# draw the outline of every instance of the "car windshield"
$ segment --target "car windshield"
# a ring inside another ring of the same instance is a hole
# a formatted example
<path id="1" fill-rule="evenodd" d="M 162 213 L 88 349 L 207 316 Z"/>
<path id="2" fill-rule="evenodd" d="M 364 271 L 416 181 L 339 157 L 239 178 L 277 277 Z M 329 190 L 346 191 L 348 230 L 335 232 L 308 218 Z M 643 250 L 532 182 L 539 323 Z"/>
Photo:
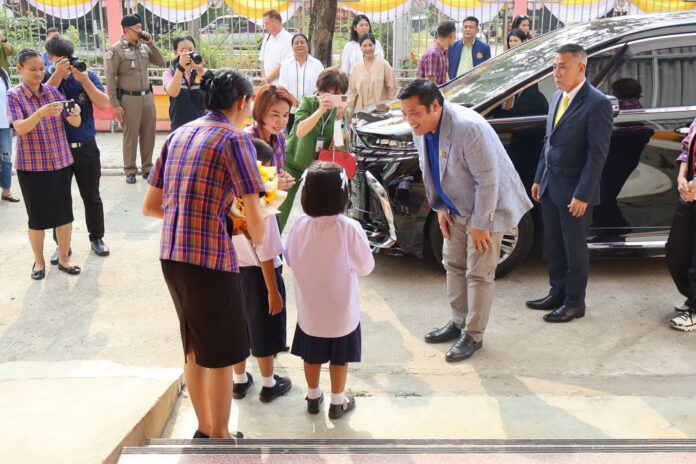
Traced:
<path id="1" fill-rule="evenodd" d="M 646 29 L 654 28 L 656 24 L 668 19 L 693 18 L 693 12 L 682 12 L 678 14 L 659 14 L 628 17 L 611 18 L 580 24 L 555 31 L 537 39 L 527 42 L 480 65 L 468 73 L 444 85 L 441 89 L 448 99 L 455 103 L 477 107 L 492 98 L 503 93 L 526 80 L 551 67 L 556 51 L 563 44 L 576 43 L 591 51 L 594 47 L 630 33 Z"/>

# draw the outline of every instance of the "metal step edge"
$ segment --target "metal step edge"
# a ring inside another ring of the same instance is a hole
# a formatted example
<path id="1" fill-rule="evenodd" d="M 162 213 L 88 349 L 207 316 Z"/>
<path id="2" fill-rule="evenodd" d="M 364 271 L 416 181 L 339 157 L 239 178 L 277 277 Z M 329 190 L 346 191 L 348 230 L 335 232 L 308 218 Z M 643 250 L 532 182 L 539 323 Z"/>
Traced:
<path id="1" fill-rule="evenodd" d="M 208 455 L 212 454 L 245 455 L 288 455 L 353 454 L 357 455 L 376 454 L 402 455 L 407 454 L 548 454 L 627 453 L 693 453 L 696 458 L 696 449 L 692 447 L 676 446 L 634 446 L 623 446 L 609 447 L 605 446 L 587 447 L 558 446 L 554 447 L 521 446 L 517 447 L 504 446 L 496 447 L 485 446 L 457 447 L 311 447 L 251 447 L 230 445 L 226 447 L 222 446 L 186 447 L 124 447 L 121 454 L 166 455 L 178 454 L 183 455 Z"/>

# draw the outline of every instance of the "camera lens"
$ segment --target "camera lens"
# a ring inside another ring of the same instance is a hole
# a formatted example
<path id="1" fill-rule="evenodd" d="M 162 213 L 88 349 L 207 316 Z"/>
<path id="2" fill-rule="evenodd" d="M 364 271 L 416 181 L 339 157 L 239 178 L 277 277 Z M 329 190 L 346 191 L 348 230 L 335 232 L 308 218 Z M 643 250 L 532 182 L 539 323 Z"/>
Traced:
<path id="1" fill-rule="evenodd" d="M 79 72 L 83 72 L 87 70 L 87 66 L 86 63 L 80 60 L 76 57 L 70 57 L 69 60 L 70 64 Z"/>
<path id="2" fill-rule="evenodd" d="M 189 55 L 190 56 L 192 61 L 196 64 L 201 64 L 203 60 L 203 59 L 202 55 L 198 52 L 196 51 L 192 51 L 194 52 L 190 52 Z"/>

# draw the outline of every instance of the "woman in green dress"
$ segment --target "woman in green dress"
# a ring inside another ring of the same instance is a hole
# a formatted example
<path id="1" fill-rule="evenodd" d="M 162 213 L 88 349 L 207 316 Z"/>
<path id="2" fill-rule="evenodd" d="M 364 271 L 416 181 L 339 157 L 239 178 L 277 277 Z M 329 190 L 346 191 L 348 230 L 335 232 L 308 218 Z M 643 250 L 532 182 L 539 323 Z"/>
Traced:
<path id="1" fill-rule="evenodd" d="M 317 93 L 303 98 L 295 114 L 294 124 L 286 143 L 286 155 L 285 170 L 298 180 L 306 168 L 317 159 L 319 150 L 323 148 L 329 149 L 334 138 L 334 130 L 343 130 L 347 127 L 348 113 L 343 107 L 336 106 L 331 100 L 329 95 L 343 95 L 347 93 L 349 82 L 348 76 L 337 67 L 330 67 L 321 72 L 317 80 Z M 286 223 L 300 184 L 295 184 L 288 192 L 287 198 L 279 208 L 280 212 L 278 219 L 281 233 Z M 348 150 L 348 146 L 343 149 Z"/>

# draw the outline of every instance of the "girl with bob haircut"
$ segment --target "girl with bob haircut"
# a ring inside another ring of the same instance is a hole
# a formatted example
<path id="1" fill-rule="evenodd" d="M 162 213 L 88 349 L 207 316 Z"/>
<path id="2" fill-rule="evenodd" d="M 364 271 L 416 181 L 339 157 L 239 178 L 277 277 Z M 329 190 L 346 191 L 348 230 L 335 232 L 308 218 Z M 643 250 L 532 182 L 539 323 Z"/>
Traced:
<path id="1" fill-rule="evenodd" d="M 348 181 L 345 171 L 337 164 L 326 162 L 314 162 L 305 173 L 301 202 L 305 214 L 297 219 L 288 235 L 285 247 L 286 261 L 293 271 L 298 320 L 292 345 L 292 354 L 303 358 L 305 376 L 308 386 L 307 409 L 310 414 L 319 414 L 324 395 L 319 384 L 321 367 L 328 362 L 331 381 L 331 402 L 328 413 L 329 419 L 336 420 L 355 408 L 355 398 L 344 395 L 349 363 L 361 361 L 361 339 L 358 276 L 366 276 L 374 269 L 374 260 L 365 234 L 358 222 L 341 214 L 348 204 Z"/>
<path id="2" fill-rule="evenodd" d="M 161 154 L 148 179 L 149 186 L 143 204 L 143 214 L 163 219 L 160 254 L 162 271 L 179 318 L 182 343 L 185 356 L 184 373 L 198 422 L 195 438 L 231 438 L 228 428 L 233 387 L 232 366 L 249 357 L 249 342 L 243 313 L 238 260 L 227 226 L 227 215 L 236 196 L 242 198 L 246 206 L 247 230 L 252 242 L 262 244 L 265 231 L 258 201 L 259 193 L 265 190 L 256 162 L 256 153 L 249 134 L 239 129 L 251 112 L 252 84 L 243 74 L 231 69 L 220 69 L 214 73 L 208 70 L 200 81 L 207 113 L 170 134 L 163 146 Z"/>
<path id="3" fill-rule="evenodd" d="M 330 67 L 321 72 L 317 80 L 317 93 L 303 98 L 296 113 L 295 123 L 288 137 L 286 149 L 286 160 L 285 169 L 293 178 L 298 178 L 312 162 L 316 160 L 320 149 L 329 149 L 334 139 L 344 145 L 342 127 L 347 127 L 349 113 L 342 107 L 336 106 L 329 95 L 341 95 L 347 93 L 349 82 L 346 74 L 336 67 Z M 298 188 L 297 183 L 288 190 L 288 196 L 279 208 L 280 212 L 278 217 L 281 233 L 286 223 Z"/>
<path id="4" fill-rule="evenodd" d="M 359 14 L 354 17 L 351 27 L 350 40 L 346 44 L 343 51 L 341 61 L 341 69 L 350 77 L 354 65 L 363 59 L 363 54 L 360 48 L 359 39 L 367 33 L 372 33 L 371 24 L 369 18 L 365 15 Z M 384 58 L 384 52 L 381 43 L 375 39 L 375 54 L 380 57 Z"/>

